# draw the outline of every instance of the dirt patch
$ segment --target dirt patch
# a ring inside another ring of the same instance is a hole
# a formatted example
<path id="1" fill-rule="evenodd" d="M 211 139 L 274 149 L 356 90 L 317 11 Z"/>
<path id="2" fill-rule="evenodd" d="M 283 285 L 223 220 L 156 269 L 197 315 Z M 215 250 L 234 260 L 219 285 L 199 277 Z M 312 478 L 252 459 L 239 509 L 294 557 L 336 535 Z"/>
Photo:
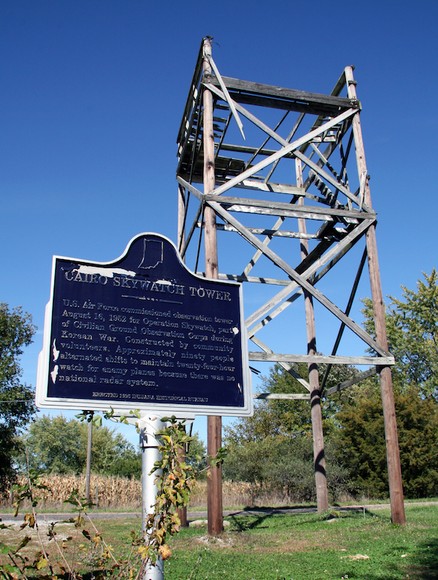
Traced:
<path id="1" fill-rule="evenodd" d="M 27 525 L 21 530 L 22 522 L 15 523 L 6 525 L 0 532 L 0 541 L 5 544 L 13 547 L 18 545 L 26 536 L 30 537 L 32 542 L 39 542 L 46 546 L 51 542 L 50 537 L 49 530 L 53 530 L 56 535 L 56 539 L 61 542 L 66 540 L 78 532 L 73 523 L 56 523 L 54 530 L 51 522 L 42 520 L 38 522 L 38 526 L 31 527 Z"/>
<path id="2" fill-rule="evenodd" d="M 65 557 L 73 566 L 77 562 L 81 562 L 84 558 L 84 552 L 79 549 L 80 544 L 86 542 L 81 529 L 76 528 L 73 523 L 56 523 L 54 530 L 50 521 L 40 520 L 37 527 L 31 527 L 27 526 L 21 529 L 21 522 L 10 524 L 0 530 L 0 542 L 8 547 L 8 553 L 3 552 L 0 556 L 0 570 L 2 565 L 14 563 L 20 566 L 28 565 L 33 566 L 32 562 L 36 562 L 42 558 L 42 554 L 47 553 L 55 571 L 59 569 Z"/>

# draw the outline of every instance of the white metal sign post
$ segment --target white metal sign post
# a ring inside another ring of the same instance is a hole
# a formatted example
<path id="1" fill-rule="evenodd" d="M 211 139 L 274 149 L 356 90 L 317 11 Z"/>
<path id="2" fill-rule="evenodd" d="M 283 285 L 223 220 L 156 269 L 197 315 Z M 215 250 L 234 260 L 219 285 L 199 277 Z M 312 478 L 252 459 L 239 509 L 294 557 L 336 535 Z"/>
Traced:
<path id="1" fill-rule="evenodd" d="M 138 425 L 140 429 L 140 442 L 142 457 L 142 511 L 143 533 L 147 534 L 146 525 L 146 521 L 149 515 L 154 512 L 154 505 L 157 494 L 156 476 L 160 474 L 154 470 L 155 463 L 160 460 L 159 445 L 157 438 L 157 432 L 159 432 L 162 426 L 161 417 L 154 416 L 152 417 L 144 417 L 139 420 Z M 142 580 L 162 580 L 164 577 L 164 564 L 162 559 L 158 557 L 156 564 L 148 563 L 143 571 Z"/>

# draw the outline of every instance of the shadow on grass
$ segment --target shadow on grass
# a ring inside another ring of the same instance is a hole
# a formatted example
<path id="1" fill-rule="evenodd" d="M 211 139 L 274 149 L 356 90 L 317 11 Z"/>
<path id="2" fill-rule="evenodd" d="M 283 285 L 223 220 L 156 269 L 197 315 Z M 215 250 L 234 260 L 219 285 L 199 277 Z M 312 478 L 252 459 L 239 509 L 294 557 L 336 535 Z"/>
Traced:
<path id="1" fill-rule="evenodd" d="M 264 513 L 260 512 L 261 513 L 242 514 L 242 512 L 237 512 L 228 516 L 229 521 L 232 523 L 232 531 L 242 532 L 254 529 L 269 526 L 262 526 L 262 524 L 266 519 L 271 517 L 273 514 L 269 512 Z"/>
<path id="2" fill-rule="evenodd" d="M 276 508 L 260 506 L 254 507 L 247 506 L 240 510 L 228 515 L 228 519 L 232 522 L 234 530 L 241 532 L 262 527 L 268 527 L 260 525 L 267 519 L 275 515 L 280 514 L 293 513 L 292 508 L 286 507 L 278 507 Z M 305 508 L 311 511 L 315 508 Z"/>
<path id="3" fill-rule="evenodd" d="M 426 543 L 419 544 L 414 554 L 411 555 L 409 564 L 405 566 L 401 565 L 391 567 L 391 571 L 382 571 L 378 573 L 367 573 L 366 580 L 382 580 L 404 578 L 408 578 L 414 580 L 438 580 L 438 537 Z M 359 576 L 353 569 L 346 571 L 345 577 L 352 579 L 362 580 L 364 575 L 360 572 Z"/>
<path id="4" fill-rule="evenodd" d="M 294 515 L 313 514 L 318 515 L 316 506 L 302 505 L 292 507 L 288 506 L 272 507 L 266 507 L 262 506 L 252 507 L 247 506 L 240 510 L 227 515 L 240 531 L 252 529 L 260 526 L 266 519 L 276 515 Z M 337 508 L 332 508 L 325 512 L 319 514 L 319 520 L 330 520 L 348 516 L 349 515 L 356 516 L 371 517 L 381 519 L 387 519 L 384 515 L 379 515 L 374 512 L 362 507 L 341 507 Z M 248 517 L 248 522 L 243 521 Z"/>
<path id="5" fill-rule="evenodd" d="M 246 506 L 241 510 L 235 512 L 229 515 L 244 515 L 265 514 L 269 515 L 282 514 L 307 513 L 312 513 L 317 511 L 316 505 L 294 505 L 293 507 L 287 506 L 279 506 L 275 507 L 267 506 Z"/>
<path id="6" fill-rule="evenodd" d="M 425 580 L 438 580 L 438 537 L 436 538 L 432 539 L 426 543 L 419 544 L 416 554 L 412 559 L 414 563 L 409 566 L 407 570 L 409 574 L 409 578 Z"/>

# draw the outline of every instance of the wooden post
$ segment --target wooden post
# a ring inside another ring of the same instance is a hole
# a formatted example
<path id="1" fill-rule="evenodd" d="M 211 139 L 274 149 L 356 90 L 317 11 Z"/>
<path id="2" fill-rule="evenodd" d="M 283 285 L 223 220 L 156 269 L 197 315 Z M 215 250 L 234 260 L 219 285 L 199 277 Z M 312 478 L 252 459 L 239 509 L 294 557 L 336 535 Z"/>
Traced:
<path id="1" fill-rule="evenodd" d="M 180 184 L 178 187 L 178 220 L 177 243 L 178 249 L 180 252 L 185 242 L 184 235 L 184 220 L 186 205 L 186 201 L 183 189 Z M 187 512 L 187 507 L 183 508 L 179 508 L 177 512 L 180 522 L 181 527 L 189 527 Z M 185 458 L 185 453 L 182 451 L 180 459 L 183 461 Z"/>
<path id="2" fill-rule="evenodd" d="M 314 472 L 317 501 L 317 508 L 318 512 L 325 512 L 328 508 L 328 490 L 327 485 L 325 456 L 321 402 L 321 393 L 319 379 L 319 372 L 317 363 L 311 363 L 309 366 L 309 382 L 311 389 L 310 398 L 314 461 Z M 307 340 L 307 354 L 314 357 L 317 353 L 316 344 L 316 334 L 313 299 L 309 293 L 305 291 L 304 292 Z M 296 159 L 296 165 L 297 187 L 303 187 L 302 170 L 301 161 Z M 300 240 L 301 256 L 303 260 L 308 256 L 308 241 L 304 238 Z M 304 219 L 298 219 L 299 233 L 306 234 L 306 223 Z M 298 205 L 304 205 L 304 198 L 298 199 Z"/>
<path id="3" fill-rule="evenodd" d="M 406 523 L 400 459 L 391 368 L 390 366 L 377 366 L 376 369 L 379 375 L 385 428 L 385 434 L 392 522 L 398 524 Z M 375 226 L 373 223 L 368 230 L 366 236 L 370 282 L 373 304 L 376 337 L 378 344 L 388 351 L 388 344 L 386 328 L 385 309 L 382 292 L 377 247 Z M 357 165 L 360 179 L 365 179 L 364 198 L 365 204 L 372 208 L 370 190 L 359 114 L 355 114 L 352 124 L 356 148 Z M 356 99 L 356 84 L 353 74 L 353 67 L 346 67 L 345 74 L 349 98 Z"/>
<path id="4" fill-rule="evenodd" d="M 204 195 L 214 191 L 215 181 L 214 135 L 213 128 L 213 97 L 211 91 L 204 88 L 203 97 L 203 136 L 204 158 Z M 208 531 L 210 535 L 219 535 L 223 530 L 222 481 L 222 471 L 221 466 L 210 467 L 207 489 Z M 206 276 L 210 278 L 218 278 L 217 234 L 216 227 L 216 215 L 212 208 L 206 205 L 204 212 L 204 233 Z M 209 457 L 216 456 L 222 441 L 222 417 L 208 416 L 207 421 L 207 452 Z M 203 42 L 204 59 L 203 64 L 204 73 L 211 73 L 211 66 L 208 58 L 211 54 L 211 39 L 207 37 Z"/>

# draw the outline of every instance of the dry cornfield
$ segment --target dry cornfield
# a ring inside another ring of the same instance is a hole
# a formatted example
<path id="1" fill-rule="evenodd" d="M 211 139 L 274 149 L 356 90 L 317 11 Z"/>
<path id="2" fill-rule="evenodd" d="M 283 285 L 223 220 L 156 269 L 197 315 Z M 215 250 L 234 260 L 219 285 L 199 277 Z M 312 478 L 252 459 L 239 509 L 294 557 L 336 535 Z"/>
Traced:
<path id="1" fill-rule="evenodd" d="M 141 506 L 141 484 L 139 480 L 117 477 L 92 475 L 90 482 L 90 499 L 97 507 L 108 508 L 114 508 L 129 507 L 136 508 Z M 71 495 L 77 492 L 79 497 L 85 497 L 86 491 L 86 481 L 85 476 L 75 475 L 49 475 L 39 477 L 39 483 L 48 489 L 35 489 L 34 493 L 38 500 L 39 507 L 47 508 L 54 507 L 58 508 L 65 504 Z M 15 494 L 11 490 L 9 503 L 13 502 Z M 18 484 L 25 482 L 19 479 Z"/>
<path id="2" fill-rule="evenodd" d="M 142 501 L 141 481 L 127 478 L 92 475 L 90 483 L 90 498 L 95 507 L 114 509 L 141 509 Z M 85 476 L 63 475 L 49 475 L 39 479 L 40 483 L 48 488 L 35 490 L 35 494 L 39 499 L 39 508 L 61 508 L 72 494 L 77 490 L 79 497 L 85 497 L 85 489 L 86 485 Z M 237 482 L 223 481 L 223 507 L 237 507 L 261 505 L 279 505 L 287 502 L 287 498 L 276 495 L 246 482 Z M 207 481 L 196 481 L 193 487 L 191 496 L 190 507 L 195 508 L 205 508 L 207 504 Z M 8 500 L 1 503 L 4 507 L 13 503 L 14 499 L 12 491 Z M 69 509 L 67 504 L 65 510 Z"/>

